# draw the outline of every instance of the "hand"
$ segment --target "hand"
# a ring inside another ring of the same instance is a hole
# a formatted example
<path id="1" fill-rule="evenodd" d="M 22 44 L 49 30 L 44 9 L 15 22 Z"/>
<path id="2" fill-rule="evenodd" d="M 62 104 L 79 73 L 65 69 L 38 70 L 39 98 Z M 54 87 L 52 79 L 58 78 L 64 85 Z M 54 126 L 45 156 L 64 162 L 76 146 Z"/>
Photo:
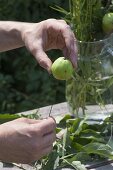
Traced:
<path id="1" fill-rule="evenodd" d="M 36 120 L 24 118 L 20 118 L 0 125 L 0 160 L 7 162 L 24 163 L 30 163 L 37 160 L 41 158 L 52 151 L 52 145 L 56 138 L 55 131 L 55 126 L 56 128 L 55 121 L 51 118 L 50 118 L 42 120 Z"/>
<path id="2" fill-rule="evenodd" d="M 77 59 L 77 50 L 76 41 L 73 33 L 70 28 L 66 23 L 64 20 L 49 19 L 39 23 L 27 25 L 24 28 L 22 34 L 23 40 L 27 48 L 34 56 L 40 65 L 44 68 L 48 70 L 48 72 L 50 72 L 52 63 L 51 61 L 45 52 L 46 51 L 53 49 L 59 49 L 63 51 L 63 55 L 71 61 L 74 67 L 76 67 Z"/>

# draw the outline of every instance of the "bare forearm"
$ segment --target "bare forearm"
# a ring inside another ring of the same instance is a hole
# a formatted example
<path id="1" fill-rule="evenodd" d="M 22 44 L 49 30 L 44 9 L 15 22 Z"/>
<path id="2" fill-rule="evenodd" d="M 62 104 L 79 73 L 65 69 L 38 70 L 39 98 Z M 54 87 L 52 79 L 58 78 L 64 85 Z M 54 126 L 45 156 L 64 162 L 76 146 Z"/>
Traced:
<path id="1" fill-rule="evenodd" d="M 19 22 L 7 21 L 0 21 L 0 52 L 6 51 L 17 48 L 24 46 L 24 43 L 22 39 L 22 31 L 24 28 L 25 26 L 26 28 L 27 24 L 29 25 L 30 23 Z"/>

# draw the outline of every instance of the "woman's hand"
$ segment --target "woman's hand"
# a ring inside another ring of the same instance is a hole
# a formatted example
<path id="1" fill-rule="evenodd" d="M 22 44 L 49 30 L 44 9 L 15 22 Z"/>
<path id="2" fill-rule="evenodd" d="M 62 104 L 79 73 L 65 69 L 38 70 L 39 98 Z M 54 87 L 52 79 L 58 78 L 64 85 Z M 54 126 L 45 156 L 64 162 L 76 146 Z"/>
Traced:
<path id="1" fill-rule="evenodd" d="M 58 49 L 62 50 L 64 57 L 68 58 L 72 63 L 74 67 L 76 67 L 77 61 L 77 49 L 76 40 L 74 35 L 70 28 L 70 26 L 66 24 L 67 23 L 63 20 L 50 19 L 37 23 L 15 22 L 11 21 L 0 21 L 0 52 L 6 51 L 18 48 L 25 46 L 34 56 L 40 65 L 44 68 L 50 72 L 52 62 L 46 54 L 45 52 L 52 49 Z"/>
<path id="2" fill-rule="evenodd" d="M 30 163 L 39 159 L 46 155 L 52 151 L 53 142 L 54 142 L 56 138 L 55 129 L 56 125 L 54 120 L 51 118 L 46 119 L 42 120 L 36 120 L 24 118 L 20 118 L 0 125 L 0 160 L 4 161 L 5 162 L 27 163 Z"/>
<path id="3" fill-rule="evenodd" d="M 59 49 L 63 51 L 63 55 L 71 61 L 74 67 L 76 67 L 77 61 L 77 51 L 76 40 L 73 33 L 70 28 L 66 23 L 64 20 L 49 19 L 39 23 L 27 25 L 25 26 L 24 24 L 24 28 L 22 31 L 22 40 L 24 41 L 25 45 L 29 51 L 33 54 L 36 59 L 41 66 L 46 69 L 50 72 L 52 62 L 51 61 L 45 52 L 52 49 Z"/>

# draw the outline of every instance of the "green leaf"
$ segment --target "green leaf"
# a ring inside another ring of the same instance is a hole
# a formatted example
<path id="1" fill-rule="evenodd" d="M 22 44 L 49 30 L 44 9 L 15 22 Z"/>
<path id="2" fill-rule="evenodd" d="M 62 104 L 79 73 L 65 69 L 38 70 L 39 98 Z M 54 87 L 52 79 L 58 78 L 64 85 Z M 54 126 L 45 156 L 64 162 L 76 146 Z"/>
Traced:
<path id="1" fill-rule="evenodd" d="M 113 137 L 110 137 L 110 138 L 107 144 L 112 148 L 113 151 Z"/>
<path id="2" fill-rule="evenodd" d="M 21 117 L 25 117 L 31 119 L 40 119 L 41 117 L 42 116 L 38 113 L 38 109 L 36 112 L 32 112 L 31 114 L 24 115 L 26 114 L 20 114 Z"/>
<path id="3" fill-rule="evenodd" d="M 75 161 L 69 162 L 69 161 L 65 159 L 64 161 L 71 166 L 76 170 L 87 170 L 83 164 L 82 165 L 80 161 Z"/>
<path id="4" fill-rule="evenodd" d="M 75 166 L 76 170 L 87 170 L 83 164 L 82 165 L 80 161 L 73 161 L 72 164 L 74 168 Z"/>
<path id="5" fill-rule="evenodd" d="M 85 152 L 81 152 L 83 151 L 79 152 L 75 155 L 72 157 L 68 159 L 66 159 L 70 162 L 77 161 L 81 161 L 83 163 L 87 162 L 88 160 L 88 162 L 92 160 L 90 156 L 88 156 L 90 155 Z"/>
<path id="6" fill-rule="evenodd" d="M 49 169 L 53 170 L 57 168 L 59 164 L 59 157 L 57 152 L 55 151 L 52 152 L 52 153 L 48 155 L 48 160 L 46 164 L 43 168 L 43 170 L 51 170 Z"/>
<path id="7" fill-rule="evenodd" d="M 93 142 L 88 144 L 84 146 L 83 145 L 83 149 L 89 154 L 96 154 L 106 158 L 106 157 L 110 159 L 113 159 L 113 150 L 108 144 L 96 143 L 97 142 L 93 143 Z"/>
<path id="8" fill-rule="evenodd" d="M 10 121 L 11 121 L 15 119 L 22 117 L 16 114 L 0 114 L 0 124 Z"/>
<path id="9" fill-rule="evenodd" d="M 91 129 L 85 129 L 87 130 L 83 130 L 80 135 L 80 138 L 89 139 L 93 140 L 94 141 L 101 142 L 105 143 L 105 141 L 101 135 L 100 136 L 100 132 L 95 131 Z"/>
<path id="10" fill-rule="evenodd" d="M 79 118 L 78 118 L 76 119 L 75 119 L 71 128 L 70 127 L 70 132 L 75 134 L 76 135 L 80 135 L 78 134 L 82 131 L 82 127 L 85 121 L 86 120 L 83 120 Z"/>
<path id="11" fill-rule="evenodd" d="M 60 121 L 58 125 L 58 127 L 66 128 L 68 118 L 69 119 L 71 119 L 71 115 L 67 114 L 60 120 Z"/>
<path id="12" fill-rule="evenodd" d="M 66 152 L 66 149 L 70 146 L 71 142 L 70 137 L 70 131 L 69 133 L 68 129 L 65 129 L 62 141 L 62 156 L 65 156 Z"/>
<path id="13" fill-rule="evenodd" d="M 75 148 L 76 152 L 78 152 L 82 151 L 83 144 L 82 146 L 81 144 L 76 142 L 76 139 L 72 141 L 72 145 L 73 151 Z M 79 138 L 78 141 L 80 141 Z"/>
<path id="14" fill-rule="evenodd" d="M 59 6 L 55 5 L 55 7 L 50 7 L 53 9 L 66 15 L 70 14 L 69 13 L 69 12 Z"/>

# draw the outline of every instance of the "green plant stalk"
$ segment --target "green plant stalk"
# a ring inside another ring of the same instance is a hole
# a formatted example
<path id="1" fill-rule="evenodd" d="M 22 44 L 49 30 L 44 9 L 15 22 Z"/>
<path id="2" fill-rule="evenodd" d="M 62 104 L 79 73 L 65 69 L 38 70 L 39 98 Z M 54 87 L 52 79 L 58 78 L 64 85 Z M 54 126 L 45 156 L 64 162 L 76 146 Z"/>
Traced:
<path id="1" fill-rule="evenodd" d="M 96 58 L 92 59 L 91 60 L 89 56 L 91 51 L 89 49 L 90 44 L 87 44 L 87 46 L 79 47 L 79 53 L 78 68 L 74 74 L 72 79 L 68 81 L 67 82 L 66 93 L 66 97 L 68 101 L 72 108 L 74 114 L 75 112 L 78 117 L 79 115 L 79 108 L 81 108 L 84 115 L 85 114 L 86 106 L 86 105 L 91 102 L 87 100 L 87 95 L 93 91 L 93 95 L 90 95 L 90 99 L 92 103 L 93 104 L 97 104 L 100 106 L 104 106 L 105 102 L 103 98 L 103 95 L 102 90 L 103 92 L 107 91 L 113 84 L 113 83 L 107 86 L 108 82 L 104 83 L 102 80 L 102 75 L 100 78 L 96 70 L 100 71 L 100 75 L 102 72 L 101 67 L 101 60 L 97 54 Z M 72 18 L 70 21 L 70 25 L 72 25 L 72 28 L 78 40 L 86 42 L 94 41 L 95 37 L 94 37 L 92 29 L 94 24 L 94 20 L 97 16 L 98 17 L 96 13 L 101 9 L 102 3 L 101 5 L 101 0 L 95 0 L 97 1 L 91 0 L 72 0 L 69 6 L 70 11 Z M 68 89 L 68 85 L 70 85 L 73 84 L 72 88 Z M 101 89 L 101 93 L 97 91 L 99 90 L 97 89 Z M 94 84 L 90 83 L 94 80 Z M 70 97 L 71 92 L 72 93 L 72 97 Z M 112 76 L 108 81 L 111 79 L 112 82 Z M 100 81 L 100 84 L 97 82 Z M 98 70 L 97 68 L 98 65 Z"/>
<path id="2" fill-rule="evenodd" d="M 103 80 L 102 59 L 99 53 L 94 53 L 99 50 L 98 49 L 98 45 L 97 44 L 97 49 L 93 49 L 93 47 L 90 48 L 90 42 L 96 41 L 98 37 L 98 36 L 98 32 L 102 35 L 100 36 L 99 37 L 103 38 L 102 27 L 103 7 L 101 1 L 102 0 L 69 0 L 69 11 L 67 11 L 60 7 L 56 6 L 56 10 L 63 13 L 65 16 L 64 18 L 72 28 L 73 31 L 78 41 L 78 67 L 76 71 L 74 73 L 71 79 L 66 82 L 66 98 L 68 102 L 72 109 L 73 114 L 75 114 L 79 117 L 79 109 L 81 108 L 84 115 L 86 112 L 86 108 L 87 104 L 95 104 L 101 106 L 105 106 L 106 102 L 103 97 L 104 93 L 112 87 L 113 83 L 113 78 L 111 75 L 108 80 L 104 81 Z M 80 40 L 82 42 L 88 42 L 84 45 L 80 44 Z M 105 6 L 104 11 L 106 8 Z M 108 11 L 108 6 L 107 9 Z"/>
<path id="3" fill-rule="evenodd" d="M 92 24 L 92 7 L 91 0 L 72 0 L 71 5 L 72 5 L 72 9 L 71 7 L 69 8 L 73 10 L 71 11 L 70 12 L 72 16 L 73 16 L 71 22 L 74 27 L 73 28 L 75 35 L 76 33 L 77 39 L 78 39 L 82 41 L 86 41 L 91 38 L 91 34 L 88 33 L 90 32 L 85 30 L 88 28 L 88 30 L 91 30 Z"/>

